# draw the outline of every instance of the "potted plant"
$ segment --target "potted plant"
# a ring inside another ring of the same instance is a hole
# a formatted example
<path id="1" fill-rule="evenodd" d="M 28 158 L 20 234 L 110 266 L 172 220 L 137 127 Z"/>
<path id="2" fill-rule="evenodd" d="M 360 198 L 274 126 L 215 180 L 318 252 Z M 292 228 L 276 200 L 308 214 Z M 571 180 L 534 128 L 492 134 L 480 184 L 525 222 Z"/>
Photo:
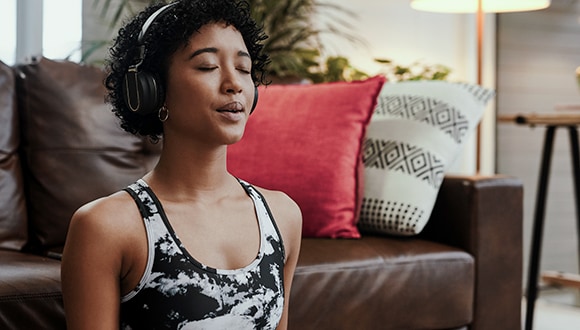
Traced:
<path id="1" fill-rule="evenodd" d="M 404 66 L 396 63 L 389 59 L 383 59 L 379 58 L 374 60 L 384 66 L 383 73 L 391 82 L 411 80 L 446 80 L 451 72 L 451 68 L 438 64 L 432 65 L 419 61 L 417 61 L 408 66 Z"/>

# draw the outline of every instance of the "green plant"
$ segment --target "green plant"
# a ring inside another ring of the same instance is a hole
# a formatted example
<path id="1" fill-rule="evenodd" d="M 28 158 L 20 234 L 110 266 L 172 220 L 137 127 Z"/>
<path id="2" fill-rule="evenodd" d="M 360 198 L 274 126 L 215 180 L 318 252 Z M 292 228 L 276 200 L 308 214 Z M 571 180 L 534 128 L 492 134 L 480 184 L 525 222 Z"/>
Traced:
<path id="1" fill-rule="evenodd" d="M 319 77 L 324 74 L 327 62 L 321 55 L 324 51 L 324 46 L 320 40 L 321 35 L 328 33 L 338 35 L 352 42 L 358 42 L 357 38 L 350 33 L 350 25 L 347 20 L 354 18 L 354 14 L 336 5 L 313 0 L 250 0 L 252 15 L 256 21 L 261 23 L 269 37 L 265 42 L 265 50 L 270 56 L 272 61 L 269 67 L 270 76 L 281 78 L 304 78 L 318 81 L 321 80 L 325 81 L 329 79 Z M 324 22 L 320 22 L 316 19 L 323 16 L 328 17 Z"/>
<path id="2" fill-rule="evenodd" d="M 331 56 L 326 58 L 322 65 L 317 66 L 305 74 L 305 77 L 314 83 L 330 82 L 335 81 L 347 81 L 360 80 L 368 78 L 368 74 L 353 67 L 347 58 L 340 56 Z"/>
<path id="3" fill-rule="evenodd" d="M 396 82 L 396 81 L 415 80 L 446 80 L 451 72 L 451 68 L 438 64 L 432 65 L 417 61 L 408 66 L 403 66 L 395 63 L 389 59 L 375 59 L 375 61 L 383 65 L 384 69 L 382 73 L 391 81 Z"/>

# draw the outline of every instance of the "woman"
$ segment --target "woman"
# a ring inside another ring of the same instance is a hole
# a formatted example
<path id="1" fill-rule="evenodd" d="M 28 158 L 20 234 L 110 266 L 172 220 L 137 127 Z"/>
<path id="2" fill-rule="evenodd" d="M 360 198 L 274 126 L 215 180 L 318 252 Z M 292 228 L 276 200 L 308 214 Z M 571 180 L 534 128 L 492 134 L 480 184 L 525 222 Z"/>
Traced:
<path id="1" fill-rule="evenodd" d="M 298 206 L 284 193 L 254 187 L 230 175 L 226 162 L 227 146 L 240 140 L 257 95 L 255 85 L 263 81 L 267 56 L 261 54 L 264 35 L 250 17 L 247 4 L 232 0 L 181 0 L 165 6 L 155 5 L 147 8 L 121 29 L 112 49 L 106 86 L 109 90 L 109 99 L 125 130 L 156 139 L 162 137 L 163 149 L 158 164 L 140 180 L 126 189 L 83 206 L 73 215 L 63 255 L 62 282 L 67 322 L 69 329 L 158 328 L 193 329 L 286 329 L 290 287 L 299 252 L 302 218 Z"/>

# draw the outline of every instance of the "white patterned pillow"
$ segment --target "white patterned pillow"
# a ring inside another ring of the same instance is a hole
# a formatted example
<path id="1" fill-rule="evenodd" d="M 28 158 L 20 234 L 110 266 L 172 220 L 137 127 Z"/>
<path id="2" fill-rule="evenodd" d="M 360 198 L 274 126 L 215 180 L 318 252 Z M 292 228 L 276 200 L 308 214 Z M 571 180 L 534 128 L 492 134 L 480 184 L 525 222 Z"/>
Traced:
<path id="1" fill-rule="evenodd" d="M 418 234 L 425 226 L 429 218 L 445 173 L 461 150 L 464 143 L 477 126 L 488 102 L 494 95 L 493 91 L 477 85 L 439 81 L 407 81 L 385 84 L 380 93 L 378 103 L 368 128 L 363 150 L 363 159 L 365 167 L 365 178 L 364 195 L 359 223 L 360 230 L 364 232 L 382 233 L 408 236 Z"/>

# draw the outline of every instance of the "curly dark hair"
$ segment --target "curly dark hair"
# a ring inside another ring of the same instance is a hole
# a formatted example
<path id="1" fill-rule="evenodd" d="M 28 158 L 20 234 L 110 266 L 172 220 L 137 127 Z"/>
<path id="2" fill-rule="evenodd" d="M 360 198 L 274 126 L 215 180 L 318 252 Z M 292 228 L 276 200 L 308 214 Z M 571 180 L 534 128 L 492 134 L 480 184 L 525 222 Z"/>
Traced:
<path id="1" fill-rule="evenodd" d="M 148 72 L 157 76 L 164 91 L 166 84 L 170 56 L 181 47 L 187 46 L 191 35 L 205 25 L 209 23 L 223 22 L 236 28 L 241 34 L 252 60 L 251 76 L 255 85 L 266 84 L 266 66 L 269 60 L 269 55 L 262 53 L 263 46 L 262 41 L 267 38 L 262 28 L 251 17 L 248 2 L 241 0 L 177 0 L 173 6 L 169 8 L 154 20 L 143 37 L 142 44 L 145 48 L 145 56 L 139 70 Z M 107 68 L 108 74 L 105 80 L 105 85 L 108 90 L 107 100 L 113 107 L 113 111 L 121 120 L 121 127 L 128 132 L 138 135 L 148 136 L 155 141 L 163 135 L 163 128 L 156 112 L 146 115 L 137 114 L 130 110 L 124 102 L 122 90 L 124 76 L 130 66 L 136 64 L 139 49 L 138 36 L 145 21 L 164 4 L 155 4 L 146 8 L 130 20 L 120 29 L 113 45 L 110 50 L 110 56 L 107 62 Z"/>

